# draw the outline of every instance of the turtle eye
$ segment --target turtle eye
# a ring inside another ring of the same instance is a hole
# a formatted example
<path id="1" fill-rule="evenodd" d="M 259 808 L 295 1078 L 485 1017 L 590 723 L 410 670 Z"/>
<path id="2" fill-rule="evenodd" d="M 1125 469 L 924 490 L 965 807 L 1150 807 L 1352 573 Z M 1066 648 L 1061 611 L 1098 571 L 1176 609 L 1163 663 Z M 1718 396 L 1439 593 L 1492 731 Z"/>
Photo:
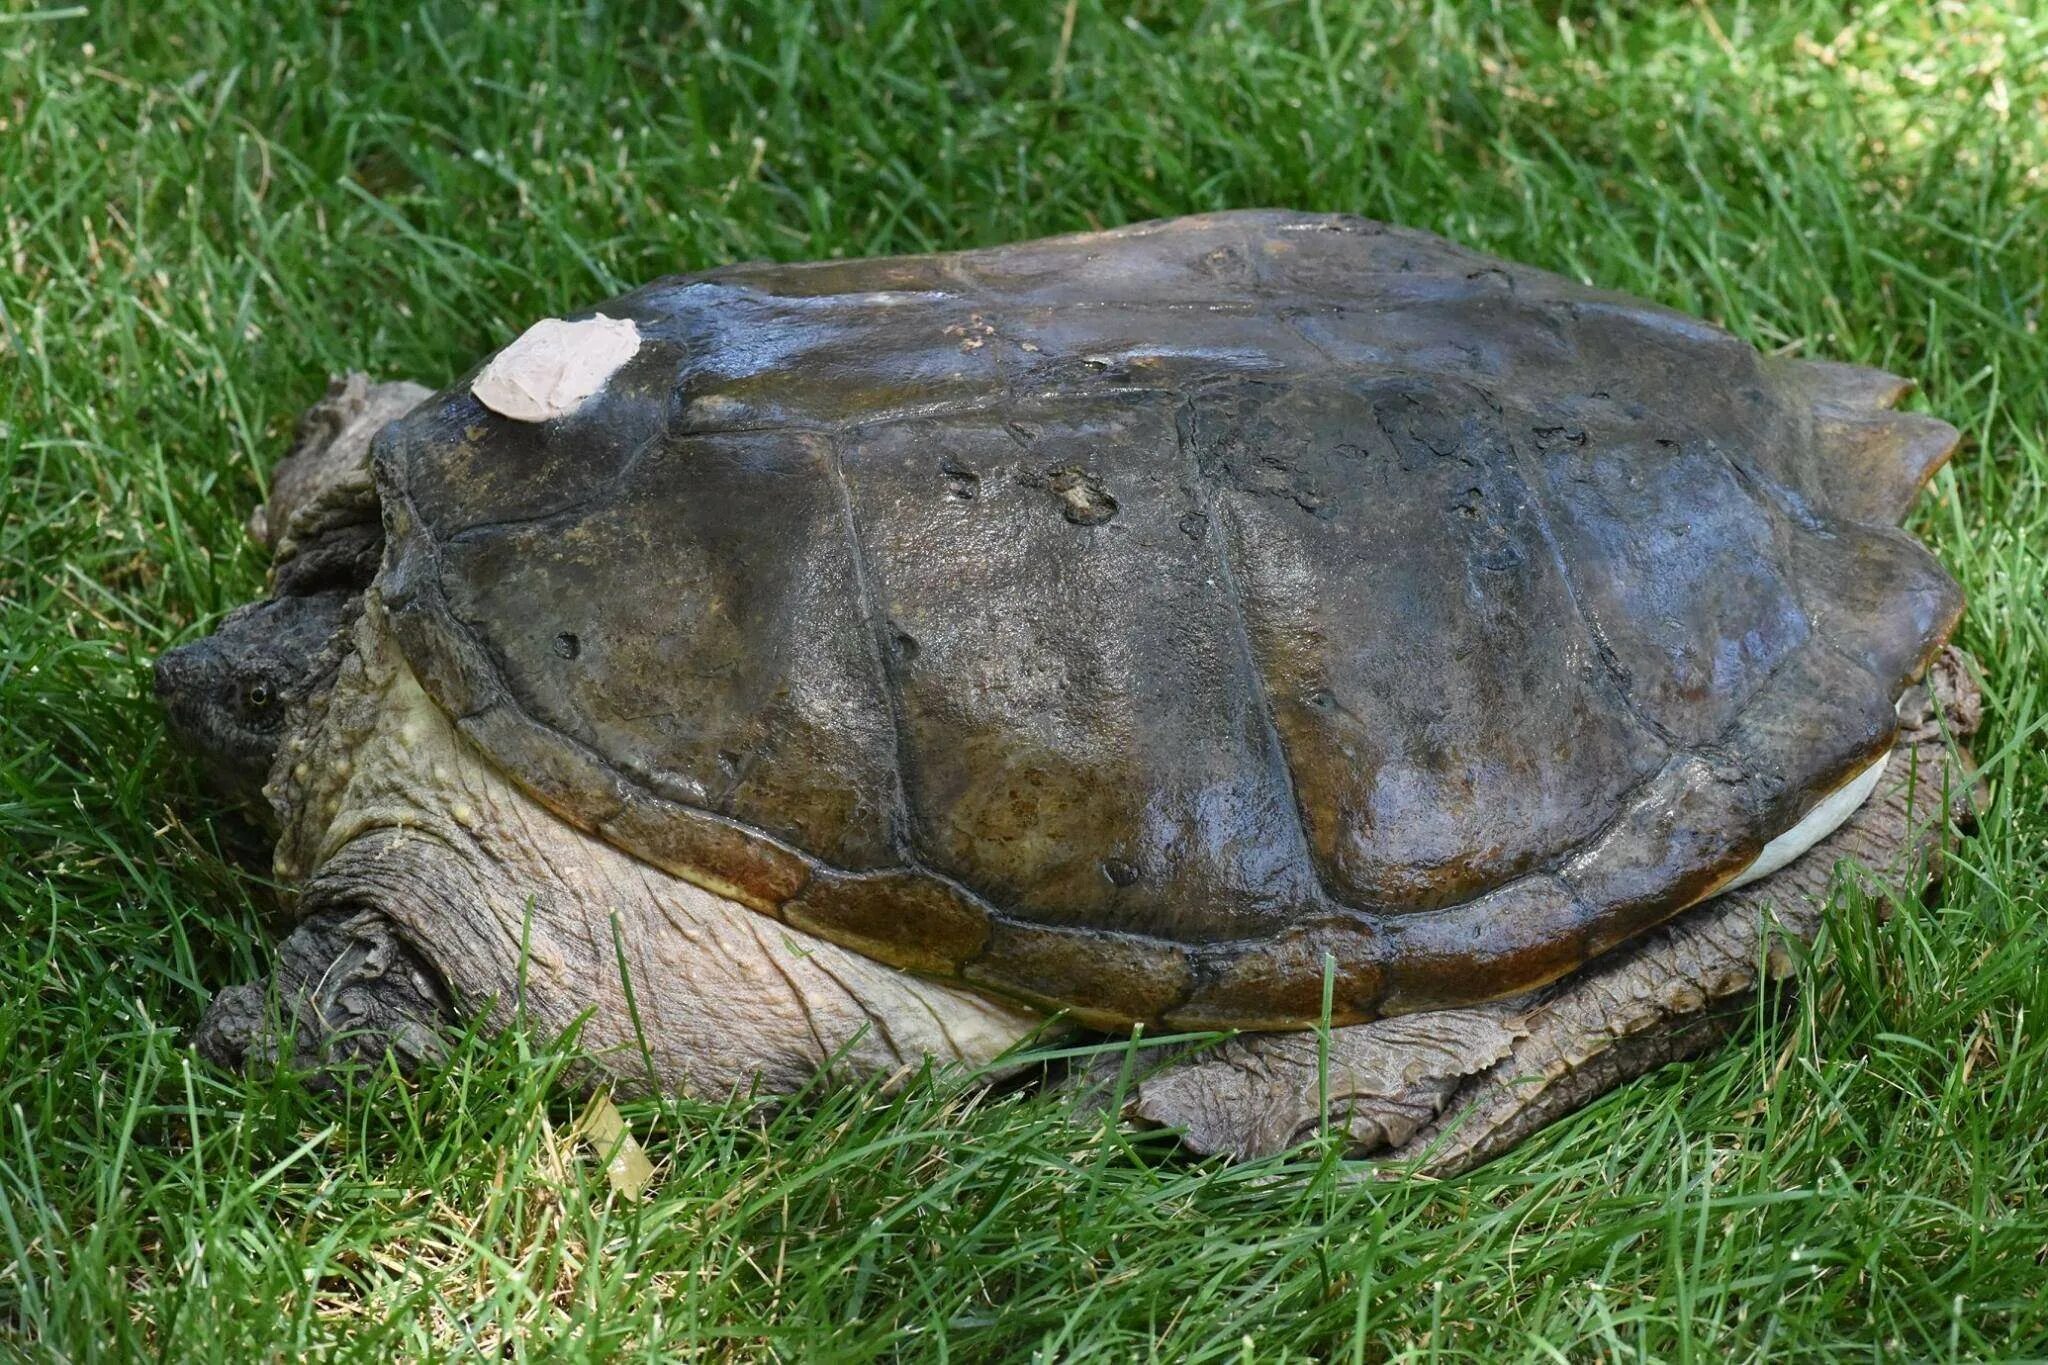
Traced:
<path id="1" fill-rule="evenodd" d="M 258 679 L 247 683 L 240 691 L 239 708 L 245 720 L 258 725 L 266 725 L 275 721 L 279 698 L 277 691 L 268 680 Z"/>

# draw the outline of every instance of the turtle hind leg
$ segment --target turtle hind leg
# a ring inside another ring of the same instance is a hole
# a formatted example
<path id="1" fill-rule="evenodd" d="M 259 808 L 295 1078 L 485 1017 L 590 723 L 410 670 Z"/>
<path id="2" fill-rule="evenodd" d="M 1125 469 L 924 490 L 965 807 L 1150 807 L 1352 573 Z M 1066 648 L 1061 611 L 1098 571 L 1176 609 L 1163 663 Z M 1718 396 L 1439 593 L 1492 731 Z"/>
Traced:
<path id="1" fill-rule="evenodd" d="M 340 910 L 310 915 L 278 947 L 269 980 L 231 987 L 218 993 L 205 1012 L 194 1041 L 202 1057 L 229 1070 L 283 1064 L 318 1073 L 326 1082 L 353 1065 L 378 1065 L 389 1056 L 405 1071 L 445 1056 L 447 1030 L 455 1022 L 447 991 L 438 974 L 404 940 L 390 920 L 373 910 Z"/>
<path id="2" fill-rule="evenodd" d="M 1813 941 L 1837 864 L 1852 861 L 1901 894 L 1917 893 L 1939 869 L 1936 853 L 1952 825 L 1973 816 L 1977 789 L 1965 752 L 1949 750 L 1943 736 L 1963 740 L 1975 729 L 1978 701 L 1959 653 L 1950 648 L 1902 705 L 1901 739 L 1875 793 L 1857 812 L 1806 855 L 1769 877 L 1704 903 L 1537 993 L 1473 1008 L 1427 1012 L 1332 1030 L 1325 1045 L 1313 1034 L 1246 1034 L 1193 1056 L 1170 1057 L 1123 1092 L 1125 1113 L 1140 1122 L 1178 1129 L 1195 1151 L 1250 1157 L 1275 1153 L 1314 1133 L 1324 1109 L 1356 1153 L 1443 1175 L 1476 1166 L 1632 1078 L 1717 1044 L 1756 1002 L 1759 963 L 1775 978 L 1791 970 L 1782 940 Z"/>

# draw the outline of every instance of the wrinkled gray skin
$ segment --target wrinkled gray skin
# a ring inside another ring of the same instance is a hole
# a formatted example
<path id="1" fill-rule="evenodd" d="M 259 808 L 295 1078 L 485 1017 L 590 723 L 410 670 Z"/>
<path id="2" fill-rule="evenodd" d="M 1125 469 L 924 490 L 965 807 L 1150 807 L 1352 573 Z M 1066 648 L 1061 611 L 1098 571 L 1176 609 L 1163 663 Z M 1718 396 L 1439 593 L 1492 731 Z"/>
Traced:
<path id="1" fill-rule="evenodd" d="M 1313 1034 L 1246 1034 L 1210 1050 L 1169 1049 L 1110 1059 L 1069 1082 L 1087 1101 L 1116 1103 L 1132 1121 L 1178 1129 L 1195 1150 L 1254 1157 L 1280 1150 L 1313 1132 L 1324 1111 L 1360 1154 L 1414 1161 L 1437 1174 L 1472 1166 L 1635 1075 L 1714 1044 L 1789 960 L 1777 944 L 1811 941 L 1837 862 L 1853 858 L 1902 893 L 1925 884 L 1951 819 L 1967 820 L 1974 780 L 1953 741 L 1975 730 L 1977 698 L 1960 656 L 1950 650 L 1901 704 L 1902 729 L 1893 761 L 1876 796 L 1834 835 L 1779 874 L 1703 905 L 1542 991 L 1469 1009 L 1434 1011 L 1333 1030 L 1326 1045 Z M 287 815 L 275 788 L 278 746 L 294 710 L 331 686 L 376 564 L 376 507 L 360 474 L 369 434 L 426 393 L 416 385 L 371 385 L 352 376 L 308 417 L 305 439 L 275 476 L 273 497 L 251 527 L 277 554 L 272 599 L 232 614 L 212 636 L 164 655 L 155 679 L 172 727 L 222 793 L 276 819 Z M 456 1016 L 454 993 L 393 917 L 362 905 L 313 898 L 277 952 L 270 980 L 221 991 L 195 1040 L 202 1053 L 222 1065 L 291 1063 L 330 1076 L 355 1064 L 431 1062 Z"/>

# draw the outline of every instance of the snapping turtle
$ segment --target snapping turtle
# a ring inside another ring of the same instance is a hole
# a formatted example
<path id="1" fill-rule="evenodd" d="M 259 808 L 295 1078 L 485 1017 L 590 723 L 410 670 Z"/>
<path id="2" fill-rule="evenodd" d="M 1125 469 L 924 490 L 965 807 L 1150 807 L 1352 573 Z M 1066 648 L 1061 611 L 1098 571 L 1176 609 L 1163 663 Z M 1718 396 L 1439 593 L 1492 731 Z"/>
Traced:
<path id="1" fill-rule="evenodd" d="M 1887 411 L 1906 383 L 1870 369 L 1767 357 L 1706 322 L 1405 230 L 1352 218 L 1246 211 L 954 254 L 798 265 L 748 264 L 662 280 L 573 318 L 546 320 L 444 392 L 350 380 L 319 408 L 252 527 L 275 551 L 272 596 L 156 666 L 173 726 L 274 819 L 299 922 L 273 973 L 297 1049 L 430 1056 L 451 1007 L 568 1029 L 618 1081 L 705 1093 L 797 1087 L 824 1065 L 886 1073 L 924 1057 L 987 1062 L 1057 1013 L 1086 1028 L 1260 1030 L 1157 1072 L 1133 1103 L 1213 1149 L 1260 1151 L 1290 1139 L 1315 1110 L 1316 1049 L 1298 1032 L 1328 1019 L 1334 1097 L 1361 1143 L 1469 1160 L 1713 1031 L 1692 1026 L 1754 982 L 1767 905 L 1796 937 L 1836 858 L 1825 851 L 1733 897 L 1816 843 L 1916 876 L 1952 785 L 1938 727 L 1962 728 L 1972 695 L 1953 659 L 1918 688 L 1960 613 L 1958 586 L 1898 521 L 1957 439 L 1939 420 Z M 227 1059 L 276 1049 L 262 985 L 218 996 L 200 1043 Z"/>

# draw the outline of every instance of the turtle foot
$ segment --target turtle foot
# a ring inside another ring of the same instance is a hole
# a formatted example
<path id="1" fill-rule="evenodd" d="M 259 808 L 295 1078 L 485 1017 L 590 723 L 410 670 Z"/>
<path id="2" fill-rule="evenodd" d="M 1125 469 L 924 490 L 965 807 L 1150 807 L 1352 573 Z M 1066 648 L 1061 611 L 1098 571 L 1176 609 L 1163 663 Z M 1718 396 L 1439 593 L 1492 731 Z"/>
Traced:
<path id="1" fill-rule="evenodd" d="M 1948 648 L 1902 703 L 1899 742 L 1875 792 L 1853 816 L 1805 855 L 1768 877 L 1716 898 L 1540 991 L 1474 1008 L 1426 1012 L 1318 1033 L 1241 1034 L 1214 1047 L 1143 1063 L 1138 1078 L 1123 1091 L 1127 1119 L 1179 1130 L 1192 1150 L 1248 1158 L 1277 1153 L 1313 1135 L 1324 1120 L 1346 1135 L 1354 1152 L 1438 1176 L 1472 1168 L 1636 1076 L 1714 1046 L 1756 1005 L 1758 993 L 1793 970 L 1788 944 L 1814 941 L 1838 866 L 1852 865 L 1884 892 L 1917 896 L 1939 873 L 1944 841 L 1973 820 L 1981 796 L 1964 742 L 1975 729 L 1981 705 L 1963 654 Z M 1119 1059 L 1113 1054 L 1092 1070 L 1095 1088 Z"/>
<path id="2" fill-rule="evenodd" d="M 314 1072 L 331 1084 L 343 1070 L 392 1058 L 405 1071 L 445 1055 L 444 1031 L 454 1018 L 447 993 L 437 974 L 400 937 L 390 921 L 376 912 L 356 911 L 312 915 L 278 946 L 270 979 L 223 989 L 207 1007 L 194 1041 L 202 1057 L 229 1070 L 286 1065 Z"/>

